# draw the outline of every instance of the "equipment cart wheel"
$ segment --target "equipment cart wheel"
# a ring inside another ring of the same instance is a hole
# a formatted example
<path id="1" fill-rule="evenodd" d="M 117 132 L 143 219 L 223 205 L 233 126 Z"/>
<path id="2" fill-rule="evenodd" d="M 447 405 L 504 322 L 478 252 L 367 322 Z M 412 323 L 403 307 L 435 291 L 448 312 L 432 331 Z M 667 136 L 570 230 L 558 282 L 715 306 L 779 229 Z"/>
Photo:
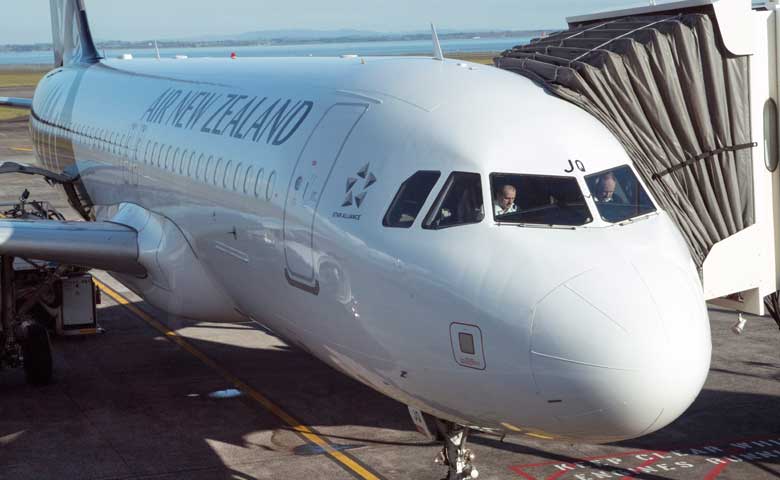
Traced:
<path id="1" fill-rule="evenodd" d="M 19 339 L 20 344 L 22 348 L 23 365 L 28 383 L 35 385 L 41 385 L 49 383 L 52 377 L 53 367 L 50 342 L 48 332 L 45 327 L 38 323 L 27 320 L 22 323 L 20 327 L 22 335 Z"/>

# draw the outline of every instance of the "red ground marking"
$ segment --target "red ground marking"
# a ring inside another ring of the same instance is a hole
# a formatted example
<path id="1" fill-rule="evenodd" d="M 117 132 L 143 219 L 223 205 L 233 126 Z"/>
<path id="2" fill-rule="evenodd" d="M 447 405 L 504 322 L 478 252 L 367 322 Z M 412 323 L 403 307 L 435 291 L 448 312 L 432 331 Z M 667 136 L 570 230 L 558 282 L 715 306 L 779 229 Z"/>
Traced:
<path id="1" fill-rule="evenodd" d="M 577 463 L 609 458 L 621 457 L 631 455 L 649 453 L 665 453 L 665 451 L 657 450 L 638 450 L 636 451 L 625 452 L 617 454 L 588 457 L 577 459 L 570 457 L 563 457 L 570 462 L 563 462 L 567 465 L 572 465 Z M 544 466 L 557 464 L 561 464 L 560 460 L 556 461 L 550 461 L 531 464 L 524 464 L 516 466 L 510 466 L 509 469 L 520 468 L 528 468 Z M 674 448 L 669 450 L 675 450 Z"/>
<path id="2" fill-rule="evenodd" d="M 517 467 L 510 467 L 510 469 L 527 480 L 536 480 L 536 478 L 526 473 L 521 469 Z"/>
<path id="3" fill-rule="evenodd" d="M 727 462 L 722 464 L 718 464 L 707 473 L 703 480 L 713 480 L 719 476 L 732 462 Z M 723 456 L 717 458 L 724 458 L 739 452 L 741 450 L 736 448 L 731 449 L 726 451 Z"/>
<path id="4" fill-rule="evenodd" d="M 575 460 L 572 462 L 564 463 L 561 465 L 565 465 L 575 467 L 577 463 L 587 462 L 600 459 L 613 458 L 646 453 L 665 453 L 657 450 L 638 450 L 618 454 L 597 456 L 575 459 L 571 457 L 567 457 L 568 460 Z M 549 461 L 540 463 L 511 466 L 508 468 L 528 480 L 537 480 L 523 469 L 551 465 L 561 464 L 559 461 Z M 555 480 L 563 475 L 572 471 L 573 470 L 565 470 L 556 473 L 546 479 L 547 480 Z"/>
<path id="5" fill-rule="evenodd" d="M 547 480 L 556 480 L 567 473 L 571 472 L 569 471 L 571 470 L 565 470 L 557 472 L 546 479 Z"/>
<path id="6" fill-rule="evenodd" d="M 644 467 L 648 467 L 659 461 L 661 459 L 658 457 L 656 457 L 652 459 L 644 462 L 638 466 L 636 467 L 630 467 L 637 470 L 640 468 Z M 629 476 L 620 477 L 622 478 L 619 480 L 629 480 L 635 476 L 633 475 Z M 643 472 L 637 472 L 637 474 L 641 474 Z"/>
<path id="7" fill-rule="evenodd" d="M 556 480 L 566 474 L 571 472 L 573 470 L 564 470 L 555 473 L 547 478 L 546 480 Z M 646 467 L 651 465 L 655 463 L 661 459 L 656 457 L 652 459 L 644 462 L 637 467 L 630 467 L 633 468 Z M 594 457 L 589 459 L 590 461 L 602 458 L 614 458 L 618 455 L 614 455 L 612 456 Z M 624 480 L 632 478 L 631 476 L 624 476 L 619 480 Z M 661 453 L 663 452 L 651 451 L 646 451 L 646 453 Z M 626 470 L 629 468 L 619 468 L 622 470 Z M 576 466 L 573 464 L 565 464 L 567 465 Z M 624 454 L 620 456 L 624 456 L 628 454 Z M 594 465 L 594 467 L 598 467 L 598 465 Z M 587 462 L 589 460 L 584 460 Z"/>
<path id="8" fill-rule="evenodd" d="M 724 463 L 726 464 L 720 464 L 716 466 L 711 470 L 706 475 L 703 480 L 713 480 L 717 477 L 728 467 L 729 463 Z"/>
<path id="9" fill-rule="evenodd" d="M 562 464 L 560 460 L 510 466 L 509 469 L 527 480 L 537 480 L 535 477 L 527 473 L 524 469 L 553 465 L 565 465 L 574 467 L 579 463 L 584 463 L 607 458 L 617 458 L 640 454 L 664 453 L 668 453 L 672 451 L 683 450 L 702 449 L 706 447 L 718 447 L 735 443 L 746 443 L 756 441 L 764 441 L 777 438 L 774 436 L 768 437 L 755 437 L 748 439 L 731 440 L 714 444 L 694 446 L 679 446 L 662 450 L 640 450 L 599 456 L 587 457 L 576 459 L 572 457 L 565 457 L 570 461 Z M 704 480 L 715 480 L 726 468 L 730 463 L 718 464 L 708 473 Z M 555 480 L 568 473 L 574 470 L 566 470 L 555 473 L 545 480 Z M 739 448 L 731 448 L 716 458 L 722 458 L 742 451 Z M 661 459 L 659 458 L 647 461 L 646 463 L 639 466 L 649 466 Z M 594 464 L 594 468 L 599 467 Z"/>

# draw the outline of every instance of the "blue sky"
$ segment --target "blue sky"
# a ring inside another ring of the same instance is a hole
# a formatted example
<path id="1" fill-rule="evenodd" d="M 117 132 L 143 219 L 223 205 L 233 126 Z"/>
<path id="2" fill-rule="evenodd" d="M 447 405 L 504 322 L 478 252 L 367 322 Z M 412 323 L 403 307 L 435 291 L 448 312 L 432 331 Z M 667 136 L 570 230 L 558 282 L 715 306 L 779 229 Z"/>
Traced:
<path id="1" fill-rule="evenodd" d="M 85 0 L 95 38 L 101 39 L 143 40 L 240 33 L 251 31 L 281 29 L 338 29 L 343 28 L 378 31 L 408 31 L 425 30 L 429 21 L 435 22 L 440 29 L 516 29 L 563 28 L 566 16 L 610 9 L 648 4 L 647 0 L 351 0 L 216 0 Z M 3 24 L 0 30 L 0 44 L 50 42 L 49 0 L 14 0 L 4 2 L 2 9 Z"/>

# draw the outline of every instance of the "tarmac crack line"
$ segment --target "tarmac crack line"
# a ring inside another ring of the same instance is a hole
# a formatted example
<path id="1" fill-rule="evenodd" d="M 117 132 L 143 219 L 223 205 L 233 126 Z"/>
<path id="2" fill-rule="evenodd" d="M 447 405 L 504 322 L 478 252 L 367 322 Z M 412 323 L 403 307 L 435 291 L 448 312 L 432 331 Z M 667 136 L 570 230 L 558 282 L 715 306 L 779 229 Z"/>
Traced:
<path id="1" fill-rule="evenodd" d="M 340 451 L 335 448 L 312 427 L 304 425 L 264 395 L 228 371 L 215 361 L 192 345 L 183 337 L 149 315 L 120 294 L 98 279 L 92 278 L 97 287 L 120 305 L 162 334 L 168 339 L 195 357 L 220 375 L 253 400 L 286 424 L 298 435 L 308 442 L 321 447 L 327 456 L 355 478 L 366 480 L 384 480 L 379 474 L 350 454 Z"/>

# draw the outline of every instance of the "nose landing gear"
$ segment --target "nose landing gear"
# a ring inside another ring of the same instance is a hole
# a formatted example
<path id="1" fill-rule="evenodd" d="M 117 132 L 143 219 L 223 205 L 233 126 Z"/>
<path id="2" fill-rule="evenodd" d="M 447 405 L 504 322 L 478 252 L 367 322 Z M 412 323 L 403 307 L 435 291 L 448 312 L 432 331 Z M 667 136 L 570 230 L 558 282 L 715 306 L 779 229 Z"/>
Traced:
<path id="1" fill-rule="evenodd" d="M 479 473 L 473 464 L 475 457 L 474 453 L 465 447 L 469 432 L 469 428 L 449 422 L 437 419 L 436 424 L 438 432 L 444 439 L 444 447 L 434 460 L 438 464 L 447 465 L 449 469 L 448 476 L 442 480 L 459 480 L 474 479 L 478 478 Z"/>
<path id="2" fill-rule="evenodd" d="M 475 454 L 465 447 L 470 430 L 469 428 L 449 421 L 439 419 L 427 414 L 412 406 L 408 406 L 411 417 L 418 431 L 432 441 L 443 441 L 444 446 L 434 460 L 436 464 L 445 465 L 449 468 L 448 475 L 443 480 L 460 480 L 475 479 L 479 478 L 479 473 L 473 463 L 475 459 Z"/>

